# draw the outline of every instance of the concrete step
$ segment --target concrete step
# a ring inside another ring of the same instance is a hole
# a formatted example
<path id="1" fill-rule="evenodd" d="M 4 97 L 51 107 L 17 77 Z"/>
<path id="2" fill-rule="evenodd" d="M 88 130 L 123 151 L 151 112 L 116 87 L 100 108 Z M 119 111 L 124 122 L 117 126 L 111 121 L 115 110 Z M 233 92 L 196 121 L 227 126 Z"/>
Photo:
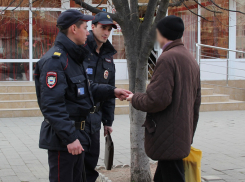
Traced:
<path id="1" fill-rule="evenodd" d="M 13 108 L 9 109 L 0 109 L 0 118 L 21 117 L 38 117 L 42 116 L 42 114 L 39 108 Z"/>
<path id="2" fill-rule="evenodd" d="M 205 112 L 206 111 L 224 111 L 241 110 L 245 110 L 245 103 L 244 101 L 230 100 L 226 102 L 202 102 L 200 110 L 201 111 Z"/>
<path id="3" fill-rule="evenodd" d="M 245 110 L 245 102 L 243 101 L 230 100 L 227 102 L 206 102 L 202 103 L 200 111 L 204 112 L 207 111 L 222 111 L 241 110 Z M 0 111 L 0 118 L 13 117 L 35 117 L 42 116 L 42 115 L 39 108 L 37 107 L 33 107 L 35 108 L 1 108 Z M 118 115 L 125 114 L 129 114 L 129 106 L 127 105 L 117 105 L 115 110 L 115 114 Z"/>
<path id="4" fill-rule="evenodd" d="M 36 93 L 34 92 L 19 92 L 21 93 L 15 92 L 17 93 L 0 93 L 0 99 L 1 101 L 16 100 L 34 100 L 38 99 L 36 97 Z"/>
<path id="5" fill-rule="evenodd" d="M 39 107 L 37 101 L 38 100 L 10 100 L 6 101 L 7 100 L 3 101 L 0 101 L 0 109 L 3 108 L 1 109 L 16 108 L 37 108 Z"/>
<path id="6" fill-rule="evenodd" d="M 219 94 L 215 94 L 213 95 L 202 95 L 202 102 L 225 102 L 229 101 L 229 95 Z"/>
<path id="7" fill-rule="evenodd" d="M 201 94 L 204 95 L 213 95 L 213 90 L 215 89 L 211 88 L 202 88 L 201 90 Z"/>
<path id="8" fill-rule="evenodd" d="M 24 86 L 22 86 L 18 85 L 20 86 L 1 86 L 0 84 L 0 93 L 14 93 L 29 92 L 34 92 L 36 91 L 35 88 L 34 84 L 33 86 L 28 85 Z"/>
<path id="9" fill-rule="evenodd" d="M 43 115 L 38 107 L 33 107 L 35 108 L 1 108 L 0 111 L 0 118 L 4 118 L 19 117 L 40 117 Z M 129 112 L 129 106 L 121 105 L 117 106 L 116 105 L 115 114 L 117 115 L 124 114 L 128 114 Z"/>

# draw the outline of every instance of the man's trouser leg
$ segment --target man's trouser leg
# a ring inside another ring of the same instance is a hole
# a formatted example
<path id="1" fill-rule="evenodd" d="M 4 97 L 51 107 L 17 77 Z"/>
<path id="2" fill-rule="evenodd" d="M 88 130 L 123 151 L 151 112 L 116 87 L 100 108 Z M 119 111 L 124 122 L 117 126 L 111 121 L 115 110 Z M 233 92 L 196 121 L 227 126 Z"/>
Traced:
<path id="1" fill-rule="evenodd" d="M 49 178 L 50 182 L 84 182 L 83 179 L 84 157 L 86 153 L 82 152 L 82 154 L 77 155 L 73 155 L 67 152 L 61 151 L 56 151 L 48 150 L 48 159 L 50 171 L 49 172 Z"/>
<path id="2" fill-rule="evenodd" d="M 90 149 L 88 152 L 85 152 L 85 167 L 87 182 L 95 182 L 98 176 L 98 172 L 95 169 L 97 165 L 99 157 L 100 151 L 100 131 L 98 131 L 95 133 L 90 135 L 91 142 Z"/>
<path id="3" fill-rule="evenodd" d="M 185 178 L 183 161 L 182 159 L 180 160 L 176 160 L 162 161 L 158 161 L 158 165 L 156 170 L 154 178 L 154 182 L 185 182 Z"/>

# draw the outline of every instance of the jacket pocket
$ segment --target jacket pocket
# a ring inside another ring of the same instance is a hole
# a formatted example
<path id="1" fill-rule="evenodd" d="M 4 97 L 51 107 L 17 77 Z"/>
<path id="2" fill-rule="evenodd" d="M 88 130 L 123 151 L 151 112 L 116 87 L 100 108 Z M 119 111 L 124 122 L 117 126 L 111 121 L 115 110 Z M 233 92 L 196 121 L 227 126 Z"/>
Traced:
<path id="1" fill-rule="evenodd" d="M 156 123 L 153 118 L 152 116 L 147 114 L 145 122 L 142 126 L 143 127 L 145 127 L 149 133 L 154 133 L 156 131 L 156 127 L 157 127 Z"/>
<path id="2" fill-rule="evenodd" d="M 114 63 L 110 62 L 110 63 L 106 61 L 103 61 L 103 67 L 106 71 L 107 70 L 111 72 L 114 72 L 115 71 L 115 67 Z"/>
<path id="3" fill-rule="evenodd" d="M 88 92 L 88 88 L 87 84 L 88 84 L 87 80 L 84 75 L 78 75 L 80 76 L 70 77 L 71 82 L 75 85 L 75 87 L 78 99 L 79 98 L 85 98 L 87 96 Z"/>

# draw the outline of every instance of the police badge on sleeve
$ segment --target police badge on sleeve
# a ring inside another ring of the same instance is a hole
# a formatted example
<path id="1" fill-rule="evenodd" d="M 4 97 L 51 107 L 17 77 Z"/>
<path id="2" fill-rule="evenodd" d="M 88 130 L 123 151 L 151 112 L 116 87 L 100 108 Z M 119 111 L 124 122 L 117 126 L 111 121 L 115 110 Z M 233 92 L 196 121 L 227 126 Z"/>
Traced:
<path id="1" fill-rule="evenodd" d="M 47 72 L 46 79 L 47 86 L 50 88 L 54 88 L 57 82 L 57 73 L 55 72 Z"/>

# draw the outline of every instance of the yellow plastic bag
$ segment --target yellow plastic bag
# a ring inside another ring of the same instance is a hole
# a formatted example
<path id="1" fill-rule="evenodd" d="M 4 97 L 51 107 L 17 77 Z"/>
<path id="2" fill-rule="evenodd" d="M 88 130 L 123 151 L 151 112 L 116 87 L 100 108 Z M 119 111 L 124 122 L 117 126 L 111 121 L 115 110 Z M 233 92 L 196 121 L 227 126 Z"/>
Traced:
<path id="1" fill-rule="evenodd" d="M 193 147 L 191 147 L 191 150 L 189 156 L 183 159 L 184 166 L 185 172 L 185 178 L 186 182 L 201 182 L 201 165 L 202 151 Z"/>

